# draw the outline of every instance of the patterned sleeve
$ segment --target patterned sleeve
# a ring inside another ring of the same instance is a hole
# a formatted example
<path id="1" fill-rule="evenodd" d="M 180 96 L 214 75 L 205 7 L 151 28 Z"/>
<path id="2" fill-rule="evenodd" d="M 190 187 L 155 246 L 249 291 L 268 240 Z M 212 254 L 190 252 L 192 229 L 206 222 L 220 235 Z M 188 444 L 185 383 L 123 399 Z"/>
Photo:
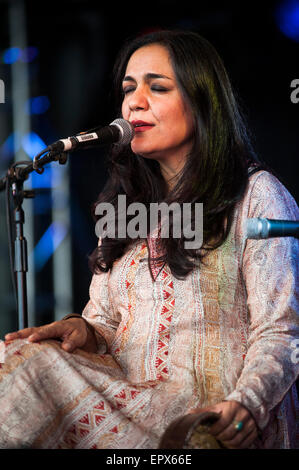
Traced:
<path id="1" fill-rule="evenodd" d="M 109 288 L 109 281 L 110 271 L 106 273 L 94 274 L 91 281 L 89 292 L 90 296 L 89 300 L 82 313 L 82 315 L 95 329 L 98 346 L 98 353 L 103 354 L 107 352 L 114 339 L 117 328 L 120 321 L 119 316 L 113 309 L 113 304 L 111 300 L 111 294 Z"/>
<path id="2" fill-rule="evenodd" d="M 298 281 L 299 277 L 299 240 L 292 237 L 278 237 L 262 240 L 247 240 L 244 248 L 242 271 L 247 293 L 247 302 L 250 322 L 249 329 L 248 348 L 243 369 L 235 389 L 226 399 L 240 402 L 251 411 L 260 429 L 264 429 L 269 421 L 271 410 L 280 403 L 298 376 L 299 370 L 299 362 L 296 358 L 295 349 L 298 345 L 299 329 Z M 274 176 L 267 172 L 262 172 L 257 175 L 250 194 L 245 217 L 251 218 L 258 217 L 285 220 L 299 220 L 299 211 L 295 201 L 283 185 Z"/>

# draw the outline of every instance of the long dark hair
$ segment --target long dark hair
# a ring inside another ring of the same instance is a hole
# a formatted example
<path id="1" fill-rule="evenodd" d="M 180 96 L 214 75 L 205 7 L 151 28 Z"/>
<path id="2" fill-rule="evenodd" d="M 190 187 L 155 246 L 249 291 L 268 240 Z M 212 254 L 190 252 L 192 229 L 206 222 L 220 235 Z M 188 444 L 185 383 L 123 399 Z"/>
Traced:
<path id="1" fill-rule="evenodd" d="M 153 202 L 203 203 L 203 245 L 205 250 L 184 249 L 184 236 L 177 238 L 172 237 L 160 239 L 165 254 L 164 258 L 175 277 L 184 278 L 194 267 L 202 262 L 205 253 L 220 246 L 226 239 L 230 230 L 233 210 L 237 202 L 243 197 L 248 181 L 248 168 L 252 166 L 257 167 L 260 163 L 253 150 L 242 115 L 236 101 L 227 73 L 219 56 L 212 45 L 205 39 L 195 33 L 187 31 L 159 31 L 139 37 L 125 44 L 118 56 L 114 70 L 114 87 L 116 99 L 116 107 L 119 116 L 123 97 L 122 84 L 128 60 L 135 51 L 143 46 L 156 43 L 162 45 L 168 50 L 179 87 L 183 96 L 193 111 L 195 126 L 194 144 L 186 163 L 173 189 L 169 192 L 162 176 L 158 162 L 132 153 L 130 145 L 124 148 L 113 147 L 111 151 L 109 166 L 109 179 L 94 206 L 102 202 L 110 202 L 115 206 L 117 219 L 117 195 L 126 194 L 127 205 L 133 202 L 140 202 L 148 206 Z M 132 242 L 132 238 L 122 239 L 117 237 L 112 238 L 104 237 L 101 246 L 94 251 L 90 258 L 90 266 L 93 272 L 107 271 L 112 268 L 113 262 L 121 256 Z M 127 216 L 127 223 L 133 216 Z"/>

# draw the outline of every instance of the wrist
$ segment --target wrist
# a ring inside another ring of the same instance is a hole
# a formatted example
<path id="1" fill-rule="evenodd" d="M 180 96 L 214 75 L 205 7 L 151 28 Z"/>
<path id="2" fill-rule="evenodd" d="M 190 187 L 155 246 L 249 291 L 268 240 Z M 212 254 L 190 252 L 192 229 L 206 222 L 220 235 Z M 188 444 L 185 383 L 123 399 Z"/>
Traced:
<path id="1" fill-rule="evenodd" d="M 83 321 L 84 319 L 81 314 L 72 313 L 72 314 L 65 315 L 61 320 L 63 321 L 68 319 L 71 318 L 81 318 Z"/>

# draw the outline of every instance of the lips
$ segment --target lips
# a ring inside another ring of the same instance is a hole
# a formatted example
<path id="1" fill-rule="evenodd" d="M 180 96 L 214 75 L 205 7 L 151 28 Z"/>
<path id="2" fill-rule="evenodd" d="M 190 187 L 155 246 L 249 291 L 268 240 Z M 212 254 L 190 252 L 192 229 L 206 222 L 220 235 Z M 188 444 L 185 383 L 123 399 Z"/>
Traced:
<path id="1" fill-rule="evenodd" d="M 144 132 L 153 128 L 154 126 L 155 125 L 141 120 L 135 120 L 130 123 L 133 125 L 135 132 L 136 133 L 140 132 Z"/>

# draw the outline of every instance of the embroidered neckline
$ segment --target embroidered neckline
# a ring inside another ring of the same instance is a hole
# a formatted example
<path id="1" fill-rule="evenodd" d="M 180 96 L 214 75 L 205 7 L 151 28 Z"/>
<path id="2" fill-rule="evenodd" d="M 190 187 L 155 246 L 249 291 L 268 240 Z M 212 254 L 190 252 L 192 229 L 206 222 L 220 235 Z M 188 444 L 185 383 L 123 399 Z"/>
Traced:
<path id="1" fill-rule="evenodd" d="M 160 237 L 149 234 L 147 237 L 147 242 L 149 255 L 148 257 L 149 267 L 153 280 L 155 281 L 164 267 L 166 263 L 164 259 L 165 252 L 161 246 L 161 241 Z"/>

